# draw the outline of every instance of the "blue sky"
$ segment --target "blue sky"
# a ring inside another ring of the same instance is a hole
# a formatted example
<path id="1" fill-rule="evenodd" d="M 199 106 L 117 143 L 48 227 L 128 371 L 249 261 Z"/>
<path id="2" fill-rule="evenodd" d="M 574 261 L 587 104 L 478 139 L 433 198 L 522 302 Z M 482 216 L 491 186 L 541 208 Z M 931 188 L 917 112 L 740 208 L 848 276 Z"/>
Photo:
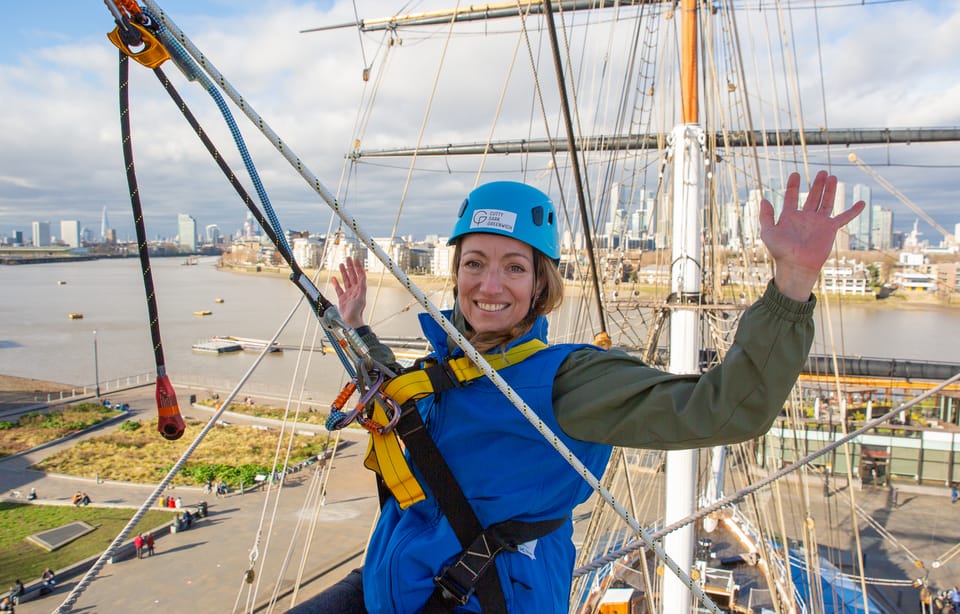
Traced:
<path id="1" fill-rule="evenodd" d="M 383 17 L 393 13 L 454 5 L 440 0 L 408 4 L 386 0 L 345 2 L 159 0 L 160 4 L 331 190 L 346 190 L 344 156 L 363 121 L 369 122 L 364 144 L 371 147 L 414 145 L 424 114 L 412 92 L 429 92 L 434 68 L 414 55 L 435 59 L 440 45 L 427 48 L 441 33 L 405 33 L 384 76 L 394 80 L 377 95 L 386 112 L 361 116 L 370 88 L 359 78 L 366 63 L 376 69 L 387 53 L 378 34 L 360 38 L 355 30 L 300 35 L 299 29 L 353 20 L 355 6 L 361 18 Z M 56 235 L 60 219 L 79 219 L 82 225 L 96 227 L 104 205 L 122 238 L 133 234 L 118 141 L 116 51 L 104 37 L 113 21 L 101 1 L 51 0 L 37 3 L 0 1 L 0 235 L 28 229 L 32 220 L 50 220 Z M 831 94 L 823 96 L 831 127 L 960 127 L 960 4 L 906 1 L 822 10 L 814 23 L 811 10 L 788 11 L 789 24 L 809 50 L 817 38 L 824 52 L 820 59 L 810 52 L 797 59 L 801 73 L 823 77 Z M 225 233 L 237 230 L 246 212 L 147 70 L 133 65 L 131 86 L 134 141 L 149 236 L 174 234 L 177 212 L 191 213 L 201 227 L 216 222 Z M 451 217 L 449 210 L 471 186 L 476 165 L 439 161 L 432 177 L 412 181 L 400 221 L 394 216 L 407 168 L 399 160 L 366 166 L 354 192 L 357 203 L 352 211 L 371 234 L 387 234 L 396 225 L 400 234 L 445 233 Z M 960 149 L 954 144 L 858 150 L 860 156 L 950 230 L 960 219 L 957 195 Z M 237 116 L 285 227 L 325 232 L 330 212 L 262 138 Z M 472 109 L 469 97 L 482 74 L 460 74 L 462 102 L 432 111 L 423 144 L 483 140 L 481 131 L 465 132 L 467 118 L 490 124 L 487 108 Z M 208 97 L 167 64 L 165 70 L 228 157 L 233 147 Z M 873 188 L 880 205 L 894 209 L 898 228 L 908 228 L 915 217 L 880 187 Z M 830 155 L 842 180 L 851 183 L 870 181 L 861 172 L 844 166 L 845 151 Z M 806 126 L 819 126 L 823 120 L 814 109 L 820 102 L 815 91 L 807 104 Z M 812 165 L 827 163 L 822 155 Z"/>

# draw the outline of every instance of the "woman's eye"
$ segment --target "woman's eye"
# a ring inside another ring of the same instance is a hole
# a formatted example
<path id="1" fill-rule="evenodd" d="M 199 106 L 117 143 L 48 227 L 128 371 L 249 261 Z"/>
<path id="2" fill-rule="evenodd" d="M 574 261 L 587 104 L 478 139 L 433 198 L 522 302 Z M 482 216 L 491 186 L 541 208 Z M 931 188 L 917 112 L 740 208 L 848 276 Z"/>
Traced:
<path id="1" fill-rule="evenodd" d="M 525 268 L 523 266 L 516 264 L 508 266 L 511 273 L 520 274 L 525 272 Z"/>

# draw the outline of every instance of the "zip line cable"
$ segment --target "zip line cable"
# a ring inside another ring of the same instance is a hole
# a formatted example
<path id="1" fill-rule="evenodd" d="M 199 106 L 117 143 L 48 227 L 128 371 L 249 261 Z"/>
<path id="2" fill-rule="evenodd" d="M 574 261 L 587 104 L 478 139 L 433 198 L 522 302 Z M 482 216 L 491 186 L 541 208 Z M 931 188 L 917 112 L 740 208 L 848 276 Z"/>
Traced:
<path id="1" fill-rule="evenodd" d="M 342 206 L 305 164 L 225 78 L 153 0 L 144 0 L 144 4 L 161 25 L 160 40 L 182 46 L 260 130 L 263 134 L 364 244 L 418 301 L 421 305 L 466 355 L 582 477 L 597 492 L 612 506 L 628 525 L 687 587 L 707 609 L 718 614 L 720 610 L 689 575 L 670 559 L 659 545 L 650 540 L 642 527 L 567 447 L 554 434 L 455 327 L 408 277 L 405 273 L 361 227 L 356 219 L 345 212 Z M 344 332 L 356 336 L 355 332 L 347 326 Z M 302 276 L 294 280 L 301 289 Z"/>

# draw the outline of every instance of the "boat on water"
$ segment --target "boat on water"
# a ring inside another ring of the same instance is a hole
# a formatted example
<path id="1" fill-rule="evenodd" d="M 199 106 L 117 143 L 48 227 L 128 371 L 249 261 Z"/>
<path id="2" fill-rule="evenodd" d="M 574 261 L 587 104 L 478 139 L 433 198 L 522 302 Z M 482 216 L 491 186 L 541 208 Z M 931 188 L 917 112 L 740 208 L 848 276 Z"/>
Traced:
<path id="1" fill-rule="evenodd" d="M 554 338 L 585 343 L 601 332 L 617 347 L 640 354 L 647 363 L 678 372 L 678 363 L 706 369 L 729 348 L 739 312 L 759 294 L 770 271 L 756 234 L 756 206 L 762 194 L 774 201 L 782 194 L 780 169 L 764 168 L 766 155 L 784 155 L 798 166 L 814 147 L 855 146 L 878 138 L 917 142 L 916 133 L 822 130 L 797 123 L 799 106 L 787 105 L 789 112 L 767 107 L 766 90 L 795 95 L 787 69 L 779 68 L 757 85 L 744 65 L 733 3 L 706 7 L 685 0 L 676 6 L 637 2 L 586 4 L 572 2 L 483 7 L 352 23 L 364 33 L 382 31 L 392 54 L 400 47 L 400 33 L 431 27 L 446 44 L 486 37 L 490 46 L 457 57 L 475 77 L 474 90 L 453 92 L 448 102 L 461 108 L 458 133 L 479 135 L 474 143 L 361 150 L 366 134 L 357 134 L 347 157 L 351 172 L 343 173 L 345 205 L 369 196 L 362 183 L 388 159 L 412 159 L 407 174 L 433 158 L 438 168 L 473 156 L 469 177 L 449 190 L 458 195 L 473 177 L 521 177 L 551 193 L 562 210 L 566 232 L 560 266 L 582 289 L 570 321 L 554 328 Z M 831 489 L 826 461 L 802 460 L 791 481 L 775 473 L 801 454 L 783 443 L 800 438 L 784 430 L 809 433 L 803 418 L 821 408 L 800 385 L 775 432 L 757 442 L 677 454 L 618 449 L 602 484 L 617 500 L 630 502 L 631 512 L 658 541 L 670 541 L 667 553 L 693 581 L 688 585 L 665 568 L 600 497 L 577 517 L 578 566 L 570 601 L 575 612 L 657 611 L 673 614 L 707 610 L 746 612 L 892 612 L 867 585 L 871 569 L 849 542 L 817 531 L 830 523 L 808 504 L 811 481 Z M 656 300 L 615 305 L 603 297 L 630 296 L 643 284 L 630 266 L 644 255 L 670 263 L 671 273 L 663 285 L 645 288 Z M 535 110 L 528 118 L 481 132 L 478 109 L 490 110 L 488 117 L 511 105 Z M 329 248 L 327 262 L 336 264 L 366 246 L 346 236 Z M 864 446 L 844 461 L 851 477 L 862 471 L 866 457 L 877 467 L 883 455 Z M 423 196 L 433 190 L 403 179 L 390 194 L 402 214 L 409 187 Z M 528 52 L 524 70 L 503 69 L 501 84 L 487 74 L 491 66 L 521 59 Z M 751 119 L 767 113 L 789 129 L 760 130 Z M 843 572 L 827 560 L 839 552 L 855 563 Z M 839 424 L 852 420 L 835 389 Z M 676 479 L 672 466 L 692 467 L 691 479 Z M 430 92 L 423 115 L 444 102 Z M 724 272 L 737 267 L 745 272 L 732 284 Z M 690 594 L 694 586 L 711 598 L 695 603 Z M 377 123 L 358 122 L 358 129 L 375 134 Z M 223 347 L 244 348 L 238 340 L 223 338 Z M 390 109 L 388 126 L 395 126 L 396 110 Z M 904 577 L 884 580 L 912 583 L 916 578 Z M 701 349 L 713 352 L 701 365 Z M 384 263 L 388 256 L 367 245 Z M 894 477 L 892 458 L 886 476 Z"/>
<path id="2" fill-rule="evenodd" d="M 193 315 L 198 316 L 208 316 L 213 314 L 212 310 L 197 310 L 193 312 Z"/>
<path id="3" fill-rule="evenodd" d="M 83 319 L 84 316 L 83 313 L 77 312 L 70 312 L 72 313 L 68 313 L 68 319 L 74 320 Z"/>

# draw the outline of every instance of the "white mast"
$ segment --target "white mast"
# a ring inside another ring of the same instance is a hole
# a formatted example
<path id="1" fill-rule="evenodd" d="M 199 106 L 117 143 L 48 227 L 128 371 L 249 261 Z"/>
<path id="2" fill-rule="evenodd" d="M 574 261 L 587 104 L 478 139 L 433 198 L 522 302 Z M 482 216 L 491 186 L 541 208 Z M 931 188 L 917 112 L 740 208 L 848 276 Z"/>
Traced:
<path id="1" fill-rule="evenodd" d="M 704 133 L 698 122 L 696 49 L 697 43 L 697 17 L 696 0 L 681 0 L 683 58 L 681 80 L 683 112 L 683 123 L 672 130 L 673 150 L 673 208 L 671 287 L 672 295 L 680 305 L 671 312 L 669 371 L 679 374 L 698 373 L 699 343 L 698 310 L 683 307 L 687 301 L 699 302 L 701 283 L 701 185 L 703 177 L 703 157 Z M 665 524 L 669 525 L 694 513 L 696 504 L 696 478 L 698 451 L 694 450 L 668 451 L 665 472 L 666 495 Z M 680 568 L 689 573 L 693 567 L 694 527 L 689 524 L 664 538 L 664 549 Z M 691 591 L 680 579 L 671 573 L 664 573 L 661 610 L 665 614 L 687 613 L 691 611 Z"/>

